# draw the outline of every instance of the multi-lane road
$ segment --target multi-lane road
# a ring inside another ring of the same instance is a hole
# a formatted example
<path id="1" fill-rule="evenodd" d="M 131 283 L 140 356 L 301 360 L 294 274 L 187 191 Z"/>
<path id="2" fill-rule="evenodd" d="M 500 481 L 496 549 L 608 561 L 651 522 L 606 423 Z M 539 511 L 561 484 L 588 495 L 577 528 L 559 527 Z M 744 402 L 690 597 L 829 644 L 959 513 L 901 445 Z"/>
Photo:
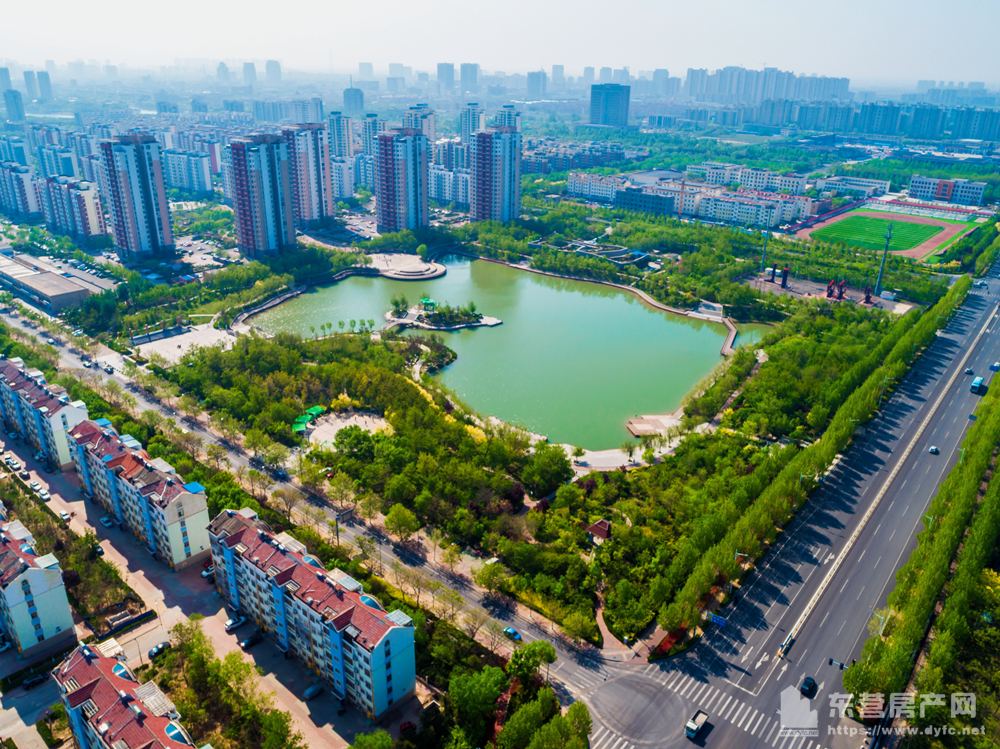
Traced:
<path id="1" fill-rule="evenodd" d="M 862 746 L 858 724 L 831 716 L 831 695 L 844 692 L 841 671 L 828 660 L 849 664 L 860 656 L 873 612 L 885 607 L 896 571 L 916 545 L 916 534 L 928 520 L 923 515 L 940 482 L 960 459 L 959 446 L 981 396 L 971 393 L 967 367 L 991 382 L 990 365 L 1000 357 L 1000 324 L 997 317 L 997 297 L 987 290 L 977 288 L 923 355 L 864 432 L 860 432 L 847 453 L 721 614 L 728 620 L 725 627 L 713 627 L 689 653 L 665 663 L 617 670 L 613 679 L 577 695 L 590 703 L 595 719 L 592 749 L 629 749 L 633 747 L 686 745 L 682 725 L 697 708 L 707 710 L 711 718 L 696 742 L 715 747 L 795 749 Z M 819 688 L 806 709 L 816 711 L 817 736 L 782 736 L 782 692 L 790 703 L 799 701 L 797 689 L 806 675 L 815 678 Z M 794 639 L 782 658 L 778 651 L 794 629 Z M 990 278 L 995 293 L 997 273 Z"/>

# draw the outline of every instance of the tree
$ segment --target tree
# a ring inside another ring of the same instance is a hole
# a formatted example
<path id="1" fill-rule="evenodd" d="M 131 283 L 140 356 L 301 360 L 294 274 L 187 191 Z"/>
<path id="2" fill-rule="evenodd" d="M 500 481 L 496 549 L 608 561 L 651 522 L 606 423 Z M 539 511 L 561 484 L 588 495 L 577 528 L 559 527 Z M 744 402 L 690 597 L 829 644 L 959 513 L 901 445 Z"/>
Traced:
<path id="1" fill-rule="evenodd" d="M 491 652 L 495 654 L 501 643 L 503 643 L 506 639 L 503 625 L 494 619 L 490 618 L 482 632 L 484 643 Z"/>
<path id="2" fill-rule="evenodd" d="M 556 652 L 552 644 L 543 640 L 536 640 L 514 650 L 508 664 L 507 671 L 509 676 L 518 678 L 522 686 L 527 686 L 537 674 L 541 665 L 554 663 L 556 659 Z"/>
<path id="3" fill-rule="evenodd" d="M 476 584 L 487 591 L 491 595 L 497 593 L 502 587 L 507 578 L 508 574 L 503 565 L 496 563 L 491 564 L 484 564 L 472 569 L 471 573 L 473 579 Z"/>
<path id="4" fill-rule="evenodd" d="M 206 450 L 206 457 L 216 471 L 220 470 L 223 465 L 229 466 L 230 462 L 226 449 L 220 445 L 214 444 L 209 444 Z"/>
<path id="5" fill-rule="evenodd" d="M 458 724 L 462 726 L 472 744 L 481 747 L 486 737 L 486 730 L 491 719 L 496 703 L 506 684 L 506 679 L 502 670 L 494 666 L 487 666 L 480 671 L 476 672 L 453 675 L 449 682 L 449 693 L 458 717 Z"/>
<path id="6" fill-rule="evenodd" d="M 559 485 L 569 480 L 573 475 L 572 467 L 563 448 L 559 446 L 546 443 L 540 443 L 535 447 L 535 452 L 522 474 L 523 483 L 528 486 L 533 496 L 538 497 L 544 497 L 557 489 Z"/>
<path id="7" fill-rule="evenodd" d="M 631 462 L 636 448 L 636 444 L 631 440 L 626 440 L 621 443 L 620 447 L 621 451 L 627 455 L 629 462 Z"/>
<path id="8" fill-rule="evenodd" d="M 564 632 L 572 638 L 577 639 L 588 640 L 594 638 L 597 633 L 597 626 L 595 621 L 589 617 L 579 612 L 573 612 L 564 618 L 562 626 Z"/>
<path id="9" fill-rule="evenodd" d="M 145 410 L 139 415 L 138 420 L 140 425 L 151 431 L 157 430 L 163 423 L 164 419 L 161 413 L 158 411 L 150 409 L 151 410 Z"/>
<path id="10" fill-rule="evenodd" d="M 298 502 L 297 492 L 290 488 L 279 488 L 272 493 L 272 499 L 284 512 L 286 516 L 291 521 L 292 517 L 292 513 Z"/>
<path id="11" fill-rule="evenodd" d="M 575 462 L 579 462 L 579 459 L 583 457 L 586 452 L 583 447 L 578 445 L 573 448 L 572 455 Z"/>
<path id="12" fill-rule="evenodd" d="M 441 612 L 441 617 L 450 623 L 455 623 L 460 614 L 465 610 L 466 604 L 460 593 L 450 588 L 443 587 L 443 584 L 437 581 L 431 581 L 439 587 L 436 592 L 437 599 Z"/>
<path id="13" fill-rule="evenodd" d="M 266 463 L 275 466 L 283 466 L 290 455 L 289 449 L 279 443 L 273 442 L 265 448 L 263 452 L 263 457 Z"/>
<path id="14" fill-rule="evenodd" d="M 357 503 L 353 480 L 346 474 L 342 472 L 338 472 L 328 481 L 329 485 L 329 489 L 328 493 L 335 506 L 340 507 L 349 506 L 353 509 Z"/>
<path id="15" fill-rule="evenodd" d="M 246 448 L 256 454 L 260 453 L 268 447 L 272 442 L 260 429 L 252 428 L 245 433 L 244 442 Z"/>
<path id="16" fill-rule="evenodd" d="M 588 709 L 585 703 L 577 701 L 570 705 L 565 715 L 566 719 L 576 734 L 578 738 L 586 740 L 590 734 L 592 729 L 592 719 Z"/>
<path id="17" fill-rule="evenodd" d="M 395 504 L 390 509 L 385 518 L 385 530 L 391 535 L 397 536 L 401 542 L 405 542 L 419 529 L 420 525 L 414 513 L 401 504 Z"/>
<path id="18" fill-rule="evenodd" d="M 181 397 L 178 403 L 180 410 L 190 415 L 192 418 L 197 419 L 204 410 L 199 401 L 196 397 L 190 394 L 186 394 Z"/>
<path id="19" fill-rule="evenodd" d="M 381 728 L 371 733 L 357 733 L 354 743 L 350 745 L 350 749 L 392 749 L 393 745 L 393 740 L 390 734 Z"/>
<path id="20" fill-rule="evenodd" d="M 367 521 L 372 522 L 378 515 L 381 510 L 382 504 L 381 498 L 373 492 L 367 492 L 361 498 L 359 504 L 358 511 Z"/>
<path id="21" fill-rule="evenodd" d="M 203 443 L 202 438 L 192 432 L 184 430 L 179 432 L 174 435 L 174 440 L 178 447 L 188 453 L 193 458 L 197 459 L 201 447 Z"/>
<path id="22" fill-rule="evenodd" d="M 432 557 L 433 561 L 436 561 L 436 554 L 438 549 L 442 547 L 445 541 L 445 535 L 443 531 L 438 528 L 434 528 L 430 532 L 426 534 L 427 539 L 432 549 Z"/>
<path id="23" fill-rule="evenodd" d="M 489 614 L 484 609 L 477 607 L 467 609 L 462 619 L 463 629 L 470 638 L 475 639 L 480 630 L 490 622 L 493 621 Z"/>
<path id="24" fill-rule="evenodd" d="M 457 566 L 461 560 L 461 549 L 456 544 L 452 544 L 445 548 L 442 554 L 442 561 L 449 569 L 453 574 L 455 566 Z"/>

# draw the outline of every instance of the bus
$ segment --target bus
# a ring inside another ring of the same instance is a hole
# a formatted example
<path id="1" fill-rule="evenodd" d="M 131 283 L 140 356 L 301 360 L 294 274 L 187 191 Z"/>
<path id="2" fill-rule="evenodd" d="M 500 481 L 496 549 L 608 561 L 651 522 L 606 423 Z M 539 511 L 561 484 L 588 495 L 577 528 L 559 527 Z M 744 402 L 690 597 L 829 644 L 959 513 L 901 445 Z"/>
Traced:
<path id="1" fill-rule="evenodd" d="M 971 385 L 971 392 L 976 394 L 980 393 L 983 383 L 983 377 L 976 377 L 973 381 Z"/>

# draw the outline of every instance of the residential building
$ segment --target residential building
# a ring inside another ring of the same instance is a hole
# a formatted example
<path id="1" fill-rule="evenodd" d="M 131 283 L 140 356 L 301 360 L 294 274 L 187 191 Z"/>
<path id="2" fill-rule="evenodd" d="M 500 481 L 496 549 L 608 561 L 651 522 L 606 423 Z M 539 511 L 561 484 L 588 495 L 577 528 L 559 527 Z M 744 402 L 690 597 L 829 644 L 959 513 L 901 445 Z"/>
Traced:
<path id="1" fill-rule="evenodd" d="M 227 198 L 234 210 L 237 245 L 240 251 L 251 258 L 277 253 L 295 243 L 294 216 L 291 191 L 291 179 L 287 143 L 281 136 L 261 134 L 233 139 L 225 149 L 224 170 Z"/>
<path id="2" fill-rule="evenodd" d="M 297 225 L 304 227 L 316 226 L 332 218 L 336 209 L 331 180 L 329 134 L 325 123 L 300 124 L 282 131 L 288 154 L 293 216 Z"/>
<path id="3" fill-rule="evenodd" d="M 6 136 L 0 135 L 0 163 L 7 162 L 14 162 L 23 166 L 29 166 L 30 163 L 28 147 L 23 138 L 16 136 Z"/>
<path id="4" fill-rule="evenodd" d="M 455 83 L 455 67 L 453 63 L 437 63 L 437 79 L 439 86 L 440 93 L 449 93 L 454 89 Z"/>
<path id="5" fill-rule="evenodd" d="M 434 111 L 430 109 L 428 105 L 424 103 L 409 108 L 403 115 L 403 127 L 416 129 L 420 131 L 427 137 L 428 141 L 432 143 L 436 140 L 435 117 Z"/>
<path id="6" fill-rule="evenodd" d="M 907 128 L 907 134 L 911 139 L 938 140 L 943 136 L 945 125 L 947 120 L 948 112 L 945 108 L 931 105 L 917 105 L 910 113 Z"/>
<path id="7" fill-rule="evenodd" d="M 964 205 L 981 206 L 987 185 L 983 182 L 975 182 L 965 179 L 937 179 L 914 174 L 911 178 L 909 189 L 909 197 L 920 200 L 939 201 Z"/>
<path id="8" fill-rule="evenodd" d="M 519 132 L 521 131 L 521 112 L 517 111 L 514 105 L 504 105 L 496 114 L 494 124 L 498 127 L 509 127 L 514 129 Z M 483 129 L 483 125 L 477 129 Z"/>
<path id="9" fill-rule="evenodd" d="M 61 176 L 74 177 L 78 176 L 75 156 L 71 149 L 58 146 L 43 146 L 37 150 L 41 174 L 46 177 L 53 176 Z"/>
<path id="10" fill-rule="evenodd" d="M 213 195 L 211 156 L 208 152 L 188 151 L 176 149 L 168 149 L 163 151 L 163 159 L 165 166 L 165 182 L 168 187 L 178 189 L 199 196 L 209 196 Z"/>
<path id="11" fill-rule="evenodd" d="M 228 67 L 224 62 L 220 62 L 217 68 L 216 75 L 218 82 L 224 85 L 228 85 L 230 80 L 230 72 Z"/>
<path id="12" fill-rule="evenodd" d="M 460 140 L 463 145 L 467 145 L 472 142 L 472 138 L 475 133 L 485 129 L 486 123 L 485 109 L 475 102 L 470 102 L 463 107 L 460 113 Z"/>
<path id="13" fill-rule="evenodd" d="M 344 111 L 351 113 L 361 113 L 364 109 L 364 94 L 363 89 L 353 87 L 345 89 L 343 94 L 344 104 Z"/>
<path id="14" fill-rule="evenodd" d="M 367 80 L 374 78 L 374 68 L 372 63 L 368 62 L 361 62 L 359 65 L 359 74 L 362 79 Z"/>
<path id="15" fill-rule="evenodd" d="M 254 62 L 245 62 L 243 65 L 243 79 L 244 85 L 249 86 L 255 85 L 257 82 L 257 75 Z"/>
<path id="16" fill-rule="evenodd" d="M 331 177 L 333 196 L 335 200 L 352 197 L 354 193 L 355 177 L 355 158 L 333 157 L 330 162 L 331 168 Z"/>
<path id="17" fill-rule="evenodd" d="M 480 221 L 487 220 L 506 222 L 519 219 L 521 211 L 521 161 L 522 139 L 521 133 L 510 127 L 492 127 L 474 134 L 470 149 L 470 163 L 472 178 L 469 204 L 472 220 Z"/>
<path id="18" fill-rule="evenodd" d="M 615 191 L 613 202 L 616 209 L 654 214 L 655 215 L 671 215 L 675 214 L 674 197 L 660 191 L 646 190 L 636 187 L 626 186 Z"/>
<path id="19" fill-rule="evenodd" d="M 7 120 L 13 122 L 24 122 L 26 118 L 22 96 L 20 92 L 13 88 L 9 88 L 3 92 L 3 98 L 5 107 L 7 114 Z"/>
<path id="20" fill-rule="evenodd" d="M 807 179 L 805 175 L 793 174 L 782 174 L 765 169 L 743 167 L 740 171 L 738 181 L 740 186 L 752 190 L 778 192 L 786 192 L 792 195 L 801 195 L 806 189 Z"/>
<path id="21" fill-rule="evenodd" d="M 324 111 L 322 99 L 318 97 L 314 97 L 308 100 L 297 100 L 293 101 L 288 104 L 288 116 L 294 123 L 301 124 L 309 124 L 322 123 L 324 120 Z"/>
<path id="22" fill-rule="evenodd" d="M 239 511 L 225 510 L 208 525 L 217 590 L 227 602 L 256 623 L 275 640 L 280 649 L 295 656 L 317 672 L 339 698 L 348 700 L 376 722 L 394 705 L 403 703 L 415 690 L 414 630 L 412 620 L 401 611 L 387 613 L 375 597 L 365 593 L 361 584 L 339 570 L 326 571 L 317 558 L 309 554 L 305 546 L 286 533 L 276 535 L 253 511 L 246 508 Z"/>
<path id="23" fill-rule="evenodd" d="M 163 458 L 152 459 L 136 439 L 127 434 L 119 435 L 106 418 L 95 421 L 83 421 L 72 430 L 69 442 L 81 487 L 88 496 L 98 501 L 115 521 L 145 543 L 150 553 L 177 571 L 199 563 L 210 555 L 207 527 L 209 519 L 204 486 L 195 482 L 185 482 Z"/>
<path id="24" fill-rule="evenodd" d="M 595 71 L 594 67 L 588 67 L 590 66 L 584 68 L 581 82 L 584 87 L 588 87 L 594 84 L 595 77 Z"/>
<path id="25" fill-rule="evenodd" d="M 41 208 L 38 202 L 32 183 L 34 172 L 30 167 L 14 162 L 0 163 L 0 210 L 11 218 L 19 220 L 34 220 L 41 217 Z"/>
<path id="26" fill-rule="evenodd" d="M 33 535 L 18 521 L 8 522 L 4 510 L 0 507 L 0 634 L 16 648 L 22 659 L 27 660 L 64 648 L 77 640 L 73 619 L 58 560 L 53 554 L 38 555 Z"/>
<path id="27" fill-rule="evenodd" d="M 609 83 L 591 86 L 590 111 L 590 124 L 620 128 L 626 127 L 628 123 L 630 87 L 623 85 Z"/>
<path id="28" fill-rule="evenodd" d="M 710 184 L 721 185 L 730 185 L 739 181 L 740 172 L 745 168 L 743 165 L 718 162 L 703 162 L 702 164 L 690 165 L 685 170 L 685 179 L 700 181 Z"/>
<path id="29" fill-rule="evenodd" d="M 380 233 L 415 229 L 429 226 L 428 201 L 428 173 L 430 158 L 429 140 L 422 132 L 413 128 L 398 128 L 379 134 L 375 162 L 376 172 L 377 228 Z"/>
<path id="30" fill-rule="evenodd" d="M 124 135 L 100 142 L 103 165 L 104 179 L 102 192 L 108 205 L 115 245 L 122 257 L 136 259 L 173 251 L 174 245 L 159 143 L 153 135 Z"/>
<path id="31" fill-rule="evenodd" d="M 332 158 L 352 158 L 354 154 L 354 139 L 351 118 L 339 112 L 332 112 L 327 116 L 327 121 L 330 143 L 330 153 Z"/>
<path id="32" fill-rule="evenodd" d="M 377 154 L 378 146 L 378 136 L 387 131 L 387 123 L 385 120 L 378 118 L 377 114 L 367 114 L 365 118 L 362 122 L 362 148 L 363 152 L 373 157 Z"/>
<path id="33" fill-rule="evenodd" d="M 117 658 L 104 642 L 99 645 L 80 644 L 51 674 L 56 681 L 76 747 L 83 749 L 193 749 L 194 741 L 180 722 L 181 717 L 175 705 L 163 694 L 155 681 L 147 681 L 141 684 L 119 648 Z"/>
<path id="34" fill-rule="evenodd" d="M 578 197 L 587 200 L 600 202 L 613 203 L 617 192 L 622 189 L 628 184 L 626 178 L 622 177 L 576 172 L 570 172 L 568 176 L 568 194 L 574 197 Z"/>
<path id="35" fill-rule="evenodd" d="M 275 60 L 267 60 L 265 66 L 265 72 L 268 83 L 276 84 L 281 82 L 281 74 L 282 76 L 281 66 L 279 62 Z"/>
<path id="36" fill-rule="evenodd" d="M 863 104 L 859 114 L 854 117 L 854 130 L 860 133 L 876 135 L 894 135 L 899 131 L 902 112 L 900 105 L 889 102 L 874 103 Z"/>
<path id="37" fill-rule="evenodd" d="M 866 198 L 882 196 L 890 191 L 890 181 L 861 178 L 844 175 L 836 175 L 828 178 L 816 180 L 816 188 L 821 191 L 828 191 L 843 194 L 851 194 Z"/>
<path id="38" fill-rule="evenodd" d="M 536 71 L 527 73 L 527 99 L 530 101 L 537 101 L 545 98 L 547 93 L 547 74 L 543 71 Z"/>
<path id="39" fill-rule="evenodd" d="M 460 66 L 460 94 L 471 93 L 478 93 L 479 89 L 479 65 L 474 63 L 462 63 Z"/>
<path id="40" fill-rule="evenodd" d="M 0 93 L 13 89 L 9 68 L 5 67 L 0 67 Z"/>
<path id="41" fill-rule="evenodd" d="M 27 96 L 29 100 L 39 99 L 39 90 L 35 72 L 26 70 L 23 74 Z"/>
<path id="42" fill-rule="evenodd" d="M 36 75 L 39 93 L 39 99 L 42 101 L 50 101 L 54 98 L 53 95 L 50 74 L 45 71 L 38 71 Z"/>
<path id="43" fill-rule="evenodd" d="M 39 460 L 52 467 L 68 466 L 72 460 L 68 436 L 71 430 L 88 417 L 86 404 L 82 401 L 71 401 L 68 392 L 61 386 L 47 383 L 41 370 L 27 368 L 20 358 L 0 360 L 0 414 L 7 428 L 16 432 L 35 450 Z M 0 279 L 6 281 L 5 266 L 0 264 Z"/>
<path id="44" fill-rule="evenodd" d="M 455 204 L 455 207 L 463 210 L 467 209 L 469 205 L 472 174 L 469 169 L 449 168 L 436 164 L 429 167 L 428 197 L 442 204 Z"/>
<path id="45" fill-rule="evenodd" d="M 63 176 L 35 177 L 33 184 L 40 208 L 47 227 L 52 233 L 69 236 L 80 244 L 91 244 L 95 239 L 107 237 L 107 233 L 104 216 L 96 186 L 92 183 Z"/>

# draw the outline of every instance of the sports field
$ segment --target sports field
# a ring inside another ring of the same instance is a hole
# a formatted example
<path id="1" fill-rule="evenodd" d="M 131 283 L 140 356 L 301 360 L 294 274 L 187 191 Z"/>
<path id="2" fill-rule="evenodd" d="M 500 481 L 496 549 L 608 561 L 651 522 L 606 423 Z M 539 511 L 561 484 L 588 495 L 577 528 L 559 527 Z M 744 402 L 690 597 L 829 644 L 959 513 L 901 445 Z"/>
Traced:
<path id="1" fill-rule="evenodd" d="M 912 250 L 942 231 L 943 226 L 918 223 L 910 223 L 903 218 L 889 219 L 876 218 L 869 215 L 850 215 L 845 218 L 811 233 L 813 239 L 830 243 L 841 243 L 873 250 L 882 250 L 885 245 L 885 234 L 889 224 L 892 223 L 892 237 L 889 250 Z"/>

